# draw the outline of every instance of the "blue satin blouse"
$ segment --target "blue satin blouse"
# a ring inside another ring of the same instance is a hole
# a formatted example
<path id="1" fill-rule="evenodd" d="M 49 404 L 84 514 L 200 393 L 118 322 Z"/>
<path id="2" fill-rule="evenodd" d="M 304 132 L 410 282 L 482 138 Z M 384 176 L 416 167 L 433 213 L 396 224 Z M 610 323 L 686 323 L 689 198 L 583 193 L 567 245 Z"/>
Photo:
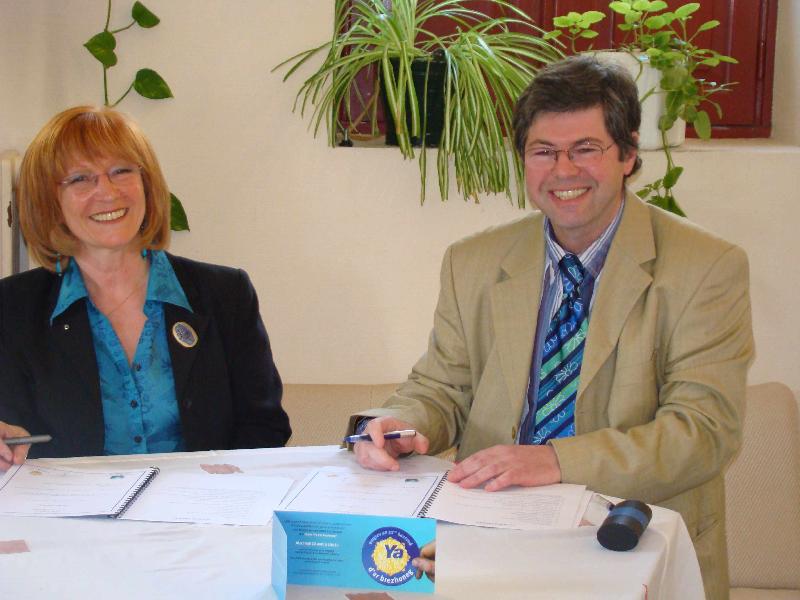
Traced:
<path id="1" fill-rule="evenodd" d="M 108 455 L 183 451 L 185 447 L 181 427 L 164 315 L 164 303 L 169 303 L 193 311 L 164 251 L 152 251 L 147 254 L 151 262 L 144 311 L 146 319 L 132 362 L 128 363 L 124 350 L 108 319 L 96 307 L 89 296 L 77 263 L 72 258 L 65 272 L 55 308 L 50 317 L 51 321 L 75 302 L 85 298 L 98 369 L 105 430 L 104 452 Z"/>

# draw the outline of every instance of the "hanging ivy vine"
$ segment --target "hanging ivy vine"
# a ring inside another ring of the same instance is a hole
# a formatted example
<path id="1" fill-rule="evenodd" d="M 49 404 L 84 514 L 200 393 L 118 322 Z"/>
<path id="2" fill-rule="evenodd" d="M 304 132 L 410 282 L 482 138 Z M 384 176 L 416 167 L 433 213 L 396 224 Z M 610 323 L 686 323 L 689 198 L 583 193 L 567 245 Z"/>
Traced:
<path id="1" fill-rule="evenodd" d="M 139 1 L 134 2 L 131 11 L 132 22 L 115 30 L 110 28 L 112 1 L 108 0 L 105 25 L 103 30 L 90 38 L 83 46 L 101 63 L 103 68 L 103 86 L 104 106 L 115 107 L 133 90 L 145 98 L 156 100 L 172 98 L 173 94 L 167 83 L 155 70 L 148 68 L 139 69 L 130 85 L 115 102 L 111 103 L 109 99 L 108 71 L 118 63 L 116 51 L 117 43 L 116 35 L 136 25 L 145 29 L 153 28 L 160 23 L 160 19 Z M 175 231 L 189 230 L 188 218 L 180 200 L 171 192 L 171 229 Z"/>

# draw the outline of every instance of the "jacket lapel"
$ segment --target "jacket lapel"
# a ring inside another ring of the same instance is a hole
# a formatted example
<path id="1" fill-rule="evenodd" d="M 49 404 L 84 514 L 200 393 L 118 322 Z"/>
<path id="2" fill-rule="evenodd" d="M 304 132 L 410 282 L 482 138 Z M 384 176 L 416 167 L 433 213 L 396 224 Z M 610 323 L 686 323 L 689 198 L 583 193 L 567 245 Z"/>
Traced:
<path id="1" fill-rule="evenodd" d="M 53 364 L 66 365 L 65 373 L 76 374 L 85 384 L 80 389 L 91 391 L 88 395 L 79 393 L 74 399 L 98 409 L 100 408 L 100 390 L 97 364 L 85 300 L 81 300 L 74 303 L 66 310 L 53 320 L 49 330 L 53 351 L 56 356 Z M 49 319 L 50 312 L 45 318 Z M 55 300 L 51 307 L 55 305 Z"/>
<path id="2" fill-rule="evenodd" d="M 526 234 L 519 237 L 512 249 L 501 264 L 503 280 L 494 285 L 491 291 L 491 304 L 496 346 L 503 377 L 508 390 L 511 414 L 521 414 L 523 402 L 526 396 L 541 289 L 544 260 L 544 240 L 541 234 L 543 218 L 538 212 L 528 222 Z"/>
<path id="3" fill-rule="evenodd" d="M 209 322 L 209 317 L 202 295 L 195 286 L 188 273 L 167 254 L 176 276 L 188 300 L 193 312 L 169 303 L 164 303 L 165 326 L 172 365 L 177 400 L 180 406 L 186 404 L 186 391 L 193 365 L 203 346 Z M 195 333 L 195 344 L 188 347 L 180 343 L 173 327 L 178 323 L 183 323 L 189 325 Z"/>
<path id="4" fill-rule="evenodd" d="M 180 307 L 169 304 L 164 304 L 165 324 L 172 365 L 176 394 L 179 404 L 184 402 L 188 382 L 192 367 L 204 342 L 209 320 L 207 316 L 187 311 Z M 173 328 L 176 323 L 188 324 L 195 331 L 195 342 L 193 346 L 187 347 L 179 343 Z"/>
<path id="5" fill-rule="evenodd" d="M 642 266 L 655 258 L 655 245 L 648 210 L 641 200 L 628 193 L 622 219 L 610 248 L 602 273 L 594 301 L 580 376 L 578 399 L 585 392 L 602 365 L 614 349 L 630 312 L 640 297 L 652 282 L 652 276 Z"/>

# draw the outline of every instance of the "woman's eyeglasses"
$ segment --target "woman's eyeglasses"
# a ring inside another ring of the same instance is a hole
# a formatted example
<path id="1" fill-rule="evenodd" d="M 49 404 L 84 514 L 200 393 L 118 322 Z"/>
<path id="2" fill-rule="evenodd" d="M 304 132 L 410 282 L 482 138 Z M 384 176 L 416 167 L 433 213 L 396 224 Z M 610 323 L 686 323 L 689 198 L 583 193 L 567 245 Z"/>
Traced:
<path id="1" fill-rule="evenodd" d="M 77 194 L 82 195 L 90 193 L 96 188 L 99 178 L 105 174 L 111 184 L 117 187 L 123 187 L 132 184 L 140 178 L 141 166 L 116 166 L 104 173 L 78 172 L 72 174 L 59 181 L 59 185 L 68 190 Z"/>

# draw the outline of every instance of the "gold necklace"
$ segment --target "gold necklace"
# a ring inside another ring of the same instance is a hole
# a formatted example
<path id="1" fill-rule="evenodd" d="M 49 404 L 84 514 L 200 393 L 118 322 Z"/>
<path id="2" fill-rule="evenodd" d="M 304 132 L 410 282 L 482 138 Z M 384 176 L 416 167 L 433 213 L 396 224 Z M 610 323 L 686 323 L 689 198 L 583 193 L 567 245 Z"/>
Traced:
<path id="1" fill-rule="evenodd" d="M 111 315 L 123 306 L 143 285 L 148 279 L 149 274 L 146 268 L 144 276 L 133 288 L 129 294 L 118 304 L 111 310 L 103 313 L 106 317 L 110 319 Z"/>

